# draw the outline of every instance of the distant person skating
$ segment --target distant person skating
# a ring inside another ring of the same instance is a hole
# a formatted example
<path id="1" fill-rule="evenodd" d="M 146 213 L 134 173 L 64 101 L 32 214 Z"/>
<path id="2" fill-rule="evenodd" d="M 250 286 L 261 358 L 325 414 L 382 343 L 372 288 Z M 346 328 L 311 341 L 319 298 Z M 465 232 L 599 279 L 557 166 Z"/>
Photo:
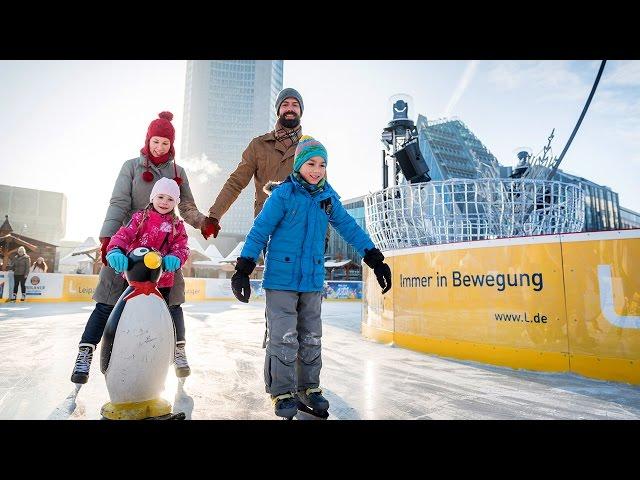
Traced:
<path id="1" fill-rule="evenodd" d="M 263 284 L 266 294 L 267 346 L 264 370 L 265 389 L 272 399 L 276 415 L 292 419 L 299 408 L 326 418 L 329 404 L 320 387 L 322 321 L 321 312 L 325 276 L 324 257 L 325 234 L 329 222 L 364 258 L 364 262 L 374 270 L 377 279 L 385 294 L 391 287 L 391 272 L 382 254 L 375 246 L 368 235 L 344 209 L 337 194 L 326 181 L 327 151 L 321 143 L 309 136 L 303 136 L 296 149 L 293 171 L 282 183 L 272 182 L 264 189 L 271 194 L 248 234 L 232 278 L 232 290 L 237 299 L 247 303 L 251 293 L 249 277 L 253 271 L 261 251 L 266 247 L 266 255 Z"/>
<path id="2" fill-rule="evenodd" d="M 32 265 L 31 269 L 31 273 L 46 273 L 48 269 L 48 267 L 43 257 L 38 257 L 37 261 Z"/>
<path id="3" fill-rule="evenodd" d="M 17 299 L 18 287 L 21 287 L 22 296 L 20 301 L 25 301 L 26 297 L 26 279 L 30 269 L 31 263 L 31 259 L 27 254 L 24 245 L 17 248 L 17 254 L 9 264 L 8 269 L 14 271 L 14 285 L 12 295 L 9 301 L 14 303 Z"/>

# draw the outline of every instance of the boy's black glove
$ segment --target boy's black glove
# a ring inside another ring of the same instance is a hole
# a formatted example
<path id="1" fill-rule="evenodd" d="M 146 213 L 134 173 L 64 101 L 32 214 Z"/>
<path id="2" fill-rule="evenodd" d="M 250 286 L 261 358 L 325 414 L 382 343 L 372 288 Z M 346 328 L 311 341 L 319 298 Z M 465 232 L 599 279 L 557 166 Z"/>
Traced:
<path id="1" fill-rule="evenodd" d="M 392 277 L 390 268 L 384 261 L 384 255 L 376 248 L 371 249 L 365 249 L 365 255 L 363 259 L 368 266 L 373 269 L 379 284 L 383 289 L 382 294 L 386 293 L 391 288 L 392 284 L 391 277 Z"/>
<path id="2" fill-rule="evenodd" d="M 251 259 L 243 257 L 238 257 L 235 269 L 236 271 L 231 279 L 232 290 L 236 298 L 243 303 L 248 303 L 251 292 L 249 277 L 255 268 L 257 264 Z"/>

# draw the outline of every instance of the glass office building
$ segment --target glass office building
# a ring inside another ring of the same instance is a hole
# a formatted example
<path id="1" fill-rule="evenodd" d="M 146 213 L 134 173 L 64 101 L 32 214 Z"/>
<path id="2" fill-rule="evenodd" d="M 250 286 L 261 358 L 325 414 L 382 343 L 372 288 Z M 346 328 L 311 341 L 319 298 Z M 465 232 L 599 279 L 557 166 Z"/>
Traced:
<path id="1" fill-rule="evenodd" d="M 187 62 L 181 152 L 177 152 L 181 163 L 185 166 L 197 206 L 204 212 L 211 206 L 230 174 L 234 171 L 251 139 L 272 130 L 276 120 L 276 113 L 273 106 L 283 83 L 283 60 L 193 60 Z M 253 223 L 255 189 L 252 181 L 243 191 L 224 217 L 220 238 L 229 235 L 237 239 L 244 237 Z"/>
<path id="2" fill-rule="evenodd" d="M 625 229 L 636 228 L 640 228 L 640 213 L 634 211 L 621 206 L 620 209 L 621 224 L 621 228 Z"/>
<path id="3" fill-rule="evenodd" d="M 327 250 L 325 256 L 337 260 L 344 260 L 351 259 L 355 264 L 360 264 L 362 257 L 355 248 L 346 242 L 332 226 L 330 226 L 330 238 Z M 366 231 L 364 207 L 364 196 L 360 196 L 342 201 L 343 206 L 347 211 L 356 221 L 361 228 Z M 353 276 L 348 278 L 348 280 L 361 280 L 361 272 L 352 271 Z M 345 271 L 337 270 L 334 274 L 334 279 L 341 279 L 340 276 Z"/>
<path id="4" fill-rule="evenodd" d="M 619 203 L 618 194 L 608 187 L 597 184 L 589 180 L 558 170 L 553 179 L 554 180 L 580 185 L 585 195 L 585 223 L 583 231 L 615 230 L 621 228 L 620 208 Z"/>
<path id="5" fill-rule="evenodd" d="M 429 121 L 422 115 L 418 115 L 417 126 L 420 150 L 430 170 L 429 173 L 433 180 L 446 180 L 454 178 L 467 178 L 471 179 L 487 176 L 503 178 L 509 177 L 512 171 L 512 166 L 502 166 L 490 152 L 462 121 L 454 118 Z M 558 170 L 554 179 L 574 184 L 580 184 L 585 194 L 585 231 L 609 230 L 621 228 L 618 194 L 609 188 L 580 177 Z"/>
<path id="6" fill-rule="evenodd" d="M 487 169 L 495 171 L 495 176 L 499 176 L 500 166 L 496 158 L 469 129 L 460 119 L 444 119 L 428 122 L 426 117 L 419 115 L 416 126 L 418 133 L 418 139 L 421 153 L 429 168 L 429 174 L 434 182 L 454 178 L 465 178 L 472 179 L 478 177 L 478 169 Z"/>

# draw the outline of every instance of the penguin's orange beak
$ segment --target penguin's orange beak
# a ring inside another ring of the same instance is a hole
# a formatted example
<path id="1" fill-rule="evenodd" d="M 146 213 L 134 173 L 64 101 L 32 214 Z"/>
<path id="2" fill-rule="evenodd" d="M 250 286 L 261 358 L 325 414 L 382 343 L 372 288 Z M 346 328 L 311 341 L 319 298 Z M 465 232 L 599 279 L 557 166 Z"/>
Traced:
<path id="1" fill-rule="evenodd" d="M 162 263 L 162 261 L 160 255 L 155 252 L 152 251 L 144 255 L 144 262 L 145 266 L 152 270 L 157 269 Z"/>

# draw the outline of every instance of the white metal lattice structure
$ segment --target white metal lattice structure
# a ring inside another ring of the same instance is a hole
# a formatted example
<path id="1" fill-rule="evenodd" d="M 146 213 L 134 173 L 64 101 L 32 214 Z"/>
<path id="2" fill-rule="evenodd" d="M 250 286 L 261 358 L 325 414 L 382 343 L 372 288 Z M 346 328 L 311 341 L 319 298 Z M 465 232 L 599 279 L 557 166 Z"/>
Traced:
<path id="1" fill-rule="evenodd" d="M 578 232 L 582 230 L 584 223 L 584 196 L 580 186 L 556 181 L 521 179 L 454 179 L 445 181 L 397 185 L 365 196 L 365 219 L 367 229 L 377 247 L 383 250 L 474 240 L 481 240 L 533 235 Z"/>

